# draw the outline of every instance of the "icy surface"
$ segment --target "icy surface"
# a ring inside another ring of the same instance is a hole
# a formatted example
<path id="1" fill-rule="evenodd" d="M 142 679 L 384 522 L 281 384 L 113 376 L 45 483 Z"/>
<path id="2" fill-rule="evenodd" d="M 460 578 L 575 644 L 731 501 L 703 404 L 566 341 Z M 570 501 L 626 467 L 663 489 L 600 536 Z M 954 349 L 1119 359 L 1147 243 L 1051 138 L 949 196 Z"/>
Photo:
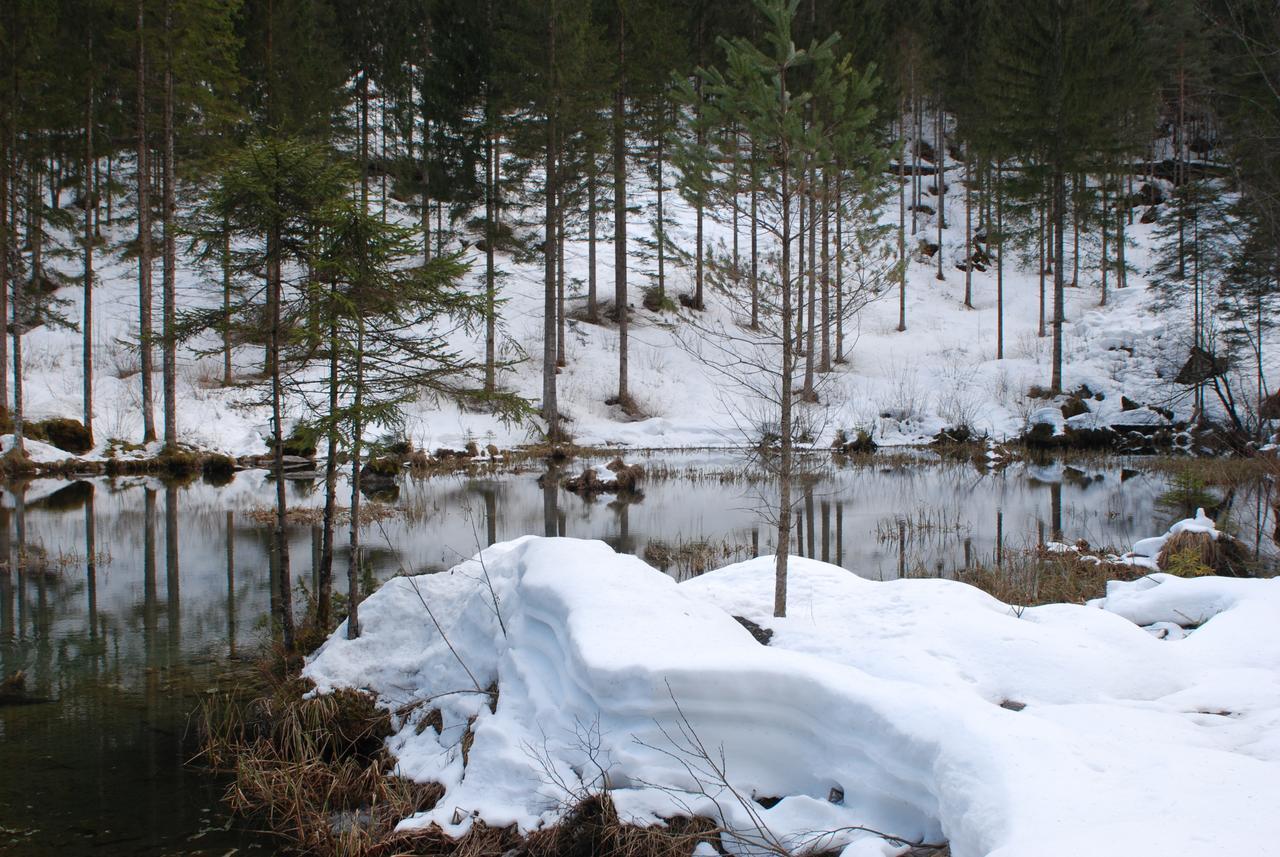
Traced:
<path id="1" fill-rule="evenodd" d="M 402 822 L 461 832 L 476 818 L 528 829 L 553 821 L 576 796 L 607 786 L 624 817 L 640 821 L 690 812 L 718 816 L 742 835 L 725 843 L 742 852 L 757 850 L 761 840 L 861 854 L 898 854 L 893 843 L 854 828 L 871 828 L 911 842 L 950 841 L 953 855 L 1094 855 L 1255 853 L 1280 839 L 1280 819 L 1269 807 L 1280 772 L 1280 582 L 1156 576 L 1112 587 L 1095 605 L 1009 606 L 965 584 L 942 580 L 868 581 L 829 564 L 792 557 L 787 619 L 772 618 L 773 558 L 763 556 L 680 583 L 599 542 L 528 537 L 494 546 L 445 573 L 391 580 L 361 606 L 364 636 L 350 642 L 341 627 L 305 668 L 321 692 L 340 686 L 367 687 L 401 715 L 389 745 L 407 776 L 441 782 L 448 789 L 436 809 Z M 758 644 L 733 617 L 742 616 L 775 631 L 769 647 Z M 443 731 L 419 727 L 432 707 L 442 711 Z M 767 810 L 751 797 L 782 798 Z"/>

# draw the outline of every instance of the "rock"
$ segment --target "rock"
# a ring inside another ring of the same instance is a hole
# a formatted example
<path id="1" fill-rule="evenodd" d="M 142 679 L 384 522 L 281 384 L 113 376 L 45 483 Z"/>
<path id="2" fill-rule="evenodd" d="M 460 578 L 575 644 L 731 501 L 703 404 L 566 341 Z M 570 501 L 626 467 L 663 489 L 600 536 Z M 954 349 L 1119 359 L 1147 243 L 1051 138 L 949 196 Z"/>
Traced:
<path id="1" fill-rule="evenodd" d="M 1139 409 L 1142 406 L 1122 394 L 1121 399 L 1121 410 L 1125 412 Z"/>
<path id="2" fill-rule="evenodd" d="M 774 633 L 771 629 L 764 628 L 751 620 L 744 617 L 736 615 L 732 617 L 743 626 L 752 636 L 758 643 L 768 646 Z"/>
<path id="3" fill-rule="evenodd" d="M 28 423 L 24 426 L 26 436 L 31 438 L 44 440 L 60 449 L 75 454 L 82 454 L 92 450 L 92 440 L 88 431 L 84 424 L 76 420 L 68 418 L 51 418 L 43 421 Z"/>
<path id="4" fill-rule="evenodd" d="M 1061 410 L 1064 418 L 1069 419 L 1076 416 L 1089 413 L 1089 408 L 1079 395 L 1074 395 L 1067 398 L 1065 402 L 1061 405 Z"/>
<path id="5" fill-rule="evenodd" d="M 1270 419 L 1268 420 L 1280 419 L 1280 389 L 1262 400 L 1259 407 L 1259 416 L 1263 419 Z"/>
<path id="6" fill-rule="evenodd" d="M 1145 224 L 1152 224 L 1158 222 L 1159 218 L 1159 210 L 1157 206 L 1152 206 L 1145 209 L 1139 219 L 1140 223 Z"/>
<path id="7" fill-rule="evenodd" d="M 1226 356 L 1219 357 L 1200 347 L 1192 347 L 1189 357 L 1175 378 L 1175 383 L 1183 385 L 1196 385 L 1225 374 L 1229 368 L 1230 362 Z"/>

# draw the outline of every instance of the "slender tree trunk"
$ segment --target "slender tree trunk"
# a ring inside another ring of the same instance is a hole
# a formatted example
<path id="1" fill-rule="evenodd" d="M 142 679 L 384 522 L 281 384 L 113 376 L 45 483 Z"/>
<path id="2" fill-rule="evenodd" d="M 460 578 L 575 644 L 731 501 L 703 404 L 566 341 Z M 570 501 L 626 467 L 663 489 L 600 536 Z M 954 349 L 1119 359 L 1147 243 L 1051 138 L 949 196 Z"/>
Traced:
<path id="1" fill-rule="evenodd" d="M 92 343 L 93 339 L 94 227 L 94 213 L 97 208 L 96 193 L 89 180 L 96 163 L 93 134 L 94 114 L 94 89 L 92 80 L 87 87 L 85 109 L 85 190 L 84 194 L 83 251 L 84 269 L 82 327 L 82 376 L 83 420 L 91 446 L 93 442 L 93 390 L 94 384 Z M 93 64 L 93 42 L 90 34 L 88 46 L 89 66 Z"/>
<path id="2" fill-rule="evenodd" d="M 780 409 L 780 444 L 778 474 L 779 484 L 779 503 L 775 573 L 774 617 L 786 616 L 788 557 L 790 547 L 792 452 L 791 410 L 793 359 L 791 347 L 791 301 L 785 298 L 790 280 L 791 206 L 791 189 L 789 185 L 788 162 L 790 155 L 785 146 L 782 155 L 781 187 L 782 219 L 781 254 L 781 275 L 784 299 L 782 306 Z M 785 104 L 785 74 L 780 81 L 781 96 Z"/>
<path id="3" fill-rule="evenodd" d="M 1120 289 L 1126 287 L 1127 274 L 1125 256 L 1125 212 L 1132 209 L 1119 193 L 1120 187 L 1117 188 L 1116 208 L 1117 218 L 1115 235 L 1116 251 L 1116 263 L 1115 288 Z"/>
<path id="4" fill-rule="evenodd" d="M 937 169 L 935 176 L 938 209 L 937 216 L 937 236 L 938 250 L 936 254 L 937 262 L 937 268 L 936 279 L 940 281 L 945 279 L 943 271 L 943 230 L 945 226 L 945 169 L 946 155 L 943 130 L 943 121 L 942 112 L 939 107 L 935 122 L 937 147 L 935 157 Z"/>
<path id="5" fill-rule="evenodd" d="M 997 359 L 1004 359 L 1004 316 L 1003 297 L 1004 285 L 1003 244 L 1004 240 L 1003 223 L 1003 159 L 997 161 L 996 174 L 996 220 L 997 284 Z"/>
<path id="6" fill-rule="evenodd" d="M 14 407 L 13 412 L 14 434 L 14 448 L 20 456 L 25 456 L 24 430 L 25 414 L 23 342 L 23 333 L 30 314 L 22 278 L 19 273 L 14 279 L 12 339 L 13 347 L 13 377 Z M 27 237 L 32 257 L 30 274 L 33 290 L 42 277 L 41 253 L 43 241 L 41 224 L 43 203 L 39 190 L 39 170 L 33 158 L 30 170 Z"/>
<path id="7" fill-rule="evenodd" d="M 844 348 L 844 280 L 843 276 L 844 264 L 843 223 L 843 170 L 837 170 L 836 176 L 834 217 L 835 221 L 835 245 L 834 250 L 835 272 L 835 316 L 836 326 L 834 363 L 839 364 L 845 363 Z"/>
<path id="8" fill-rule="evenodd" d="M 273 539 L 280 581 L 279 590 L 280 617 L 284 647 L 287 652 L 292 652 L 294 645 L 291 581 L 287 535 L 287 496 L 284 476 L 283 385 L 280 355 L 282 346 L 282 284 L 281 241 L 277 232 L 268 237 L 268 311 L 270 322 L 268 341 L 268 364 L 271 380 L 271 395 L 273 446 L 273 466 L 276 494 L 275 524 Z"/>
<path id="9" fill-rule="evenodd" d="M 176 383 L 176 227 L 174 221 L 176 213 L 176 186 L 173 59 L 171 42 L 174 37 L 172 26 L 172 0 L 166 0 L 164 25 L 165 56 L 163 119 L 163 246 L 162 291 L 163 378 L 164 444 L 167 449 L 174 449 L 177 444 Z"/>
<path id="10" fill-rule="evenodd" d="M 1063 234 L 1065 199 L 1065 173 L 1059 168 L 1054 172 L 1053 187 L 1054 290 L 1053 327 L 1053 360 L 1051 388 L 1054 394 L 1062 392 L 1063 325 L 1064 319 L 1064 245 Z"/>
<path id="11" fill-rule="evenodd" d="M 805 351 L 805 370 L 802 397 L 805 401 L 816 401 L 815 384 L 815 360 L 817 348 L 816 335 L 819 326 L 816 320 L 817 267 L 816 262 L 817 211 L 816 196 L 816 171 L 811 167 L 809 171 L 807 183 L 808 197 L 808 283 L 807 306 L 808 333 Z M 801 286 L 802 300 L 804 293 L 804 282 Z"/>
<path id="12" fill-rule="evenodd" d="M 358 128 L 359 140 L 361 195 L 361 213 L 368 212 L 369 179 L 369 72 L 367 67 L 362 65 L 359 74 L 359 86 L 358 91 L 359 103 Z"/>
<path id="13" fill-rule="evenodd" d="M 1102 209 L 1100 221 L 1101 239 L 1101 289 L 1100 306 L 1106 306 L 1108 297 L 1108 270 L 1109 266 L 1108 249 L 1109 225 L 1108 194 L 1108 183 L 1105 174 L 1101 182 L 1101 203 Z"/>
<path id="14" fill-rule="evenodd" d="M 739 202 L 740 192 L 740 154 L 739 150 L 740 138 L 736 127 L 732 129 L 733 139 L 731 171 L 732 199 L 732 275 L 735 293 L 740 285 L 741 281 L 740 248 L 740 206 Z"/>
<path id="15" fill-rule="evenodd" d="M 750 326 L 752 331 L 759 330 L 759 290 L 758 267 L 758 234 L 759 230 L 758 209 L 758 169 L 754 141 L 752 147 L 750 202 L 750 252 L 751 256 L 750 271 L 751 306 L 751 320 Z"/>
<path id="16" fill-rule="evenodd" d="M 1073 273 L 1071 287 L 1079 287 L 1080 238 L 1080 201 L 1082 197 L 1082 185 L 1088 180 L 1078 173 L 1073 182 L 1074 195 L 1072 205 L 1073 233 Z"/>
<path id="17" fill-rule="evenodd" d="M 223 311 L 222 347 L 223 355 L 223 386 L 230 386 L 233 380 L 231 335 L 232 313 L 232 289 L 231 266 L 230 227 L 228 220 L 224 217 L 221 255 Z"/>
<path id="18" fill-rule="evenodd" d="M 562 194 L 557 205 L 557 222 L 556 226 L 557 240 L 557 368 L 562 368 L 567 365 L 566 340 L 565 281 L 565 230 L 564 213 L 566 205 Z"/>
<path id="19" fill-rule="evenodd" d="M 614 204 L 614 263 L 615 306 L 617 315 L 619 355 L 617 401 L 624 410 L 631 408 L 628 384 L 628 316 L 626 174 L 625 55 L 625 20 L 622 4 L 618 4 L 619 24 L 617 45 L 619 76 L 613 95 L 612 127 Z M 699 303 L 701 298 L 699 285 Z"/>
<path id="20" fill-rule="evenodd" d="M 499 152 L 491 125 L 486 138 L 486 237 L 485 260 L 485 373 L 484 389 L 486 393 L 494 393 L 496 389 L 496 286 L 495 245 L 497 238 L 496 224 L 498 207 L 497 200 L 499 172 Z"/>
<path id="21" fill-rule="evenodd" d="M 597 164 L 594 152 L 589 152 L 586 162 L 587 168 L 586 182 L 587 186 L 588 254 L 588 271 L 587 316 L 589 322 L 598 324 L 597 291 L 597 205 L 596 178 Z"/>
<path id="22" fill-rule="evenodd" d="M 905 202 L 906 178 L 900 169 L 899 180 L 898 266 L 899 294 L 899 319 L 897 329 L 900 333 L 906 330 L 906 301 L 905 296 L 906 274 L 908 264 L 905 249 Z M 905 123 L 905 105 L 903 105 L 903 116 L 900 122 Z M 915 213 L 913 209 L 912 215 L 914 224 Z M 903 137 L 905 142 L 905 127 Z M 914 183 L 914 174 L 911 181 Z"/>
<path id="23" fill-rule="evenodd" d="M 11 128 L 6 130 L 0 143 L 0 323 L 9 324 L 9 302 L 11 276 L 16 280 L 17 271 L 10 269 L 11 250 L 16 242 L 14 238 L 17 231 L 17 222 L 10 218 L 11 204 L 11 192 L 16 193 L 16 182 L 12 174 L 11 158 L 16 158 L 16 146 L 11 143 L 11 132 L 15 133 Z M 8 347 L 0 330 L 0 408 L 6 408 L 9 400 L 9 385 L 8 380 L 9 360 Z M 12 119 L 5 119 L 5 125 L 11 124 Z"/>
<path id="24" fill-rule="evenodd" d="M 1046 336 L 1046 283 L 1045 279 L 1046 257 L 1046 217 L 1045 208 L 1047 202 L 1042 192 L 1038 211 L 1039 217 L 1038 247 L 1039 311 L 1038 336 L 1042 338 Z"/>
<path id="25" fill-rule="evenodd" d="M 137 203 L 139 282 L 139 331 L 143 433 L 143 443 L 149 443 L 156 440 L 153 406 L 152 380 L 153 366 L 152 337 L 152 260 L 149 183 L 151 179 L 151 169 L 147 143 L 146 94 L 145 8 L 143 0 L 138 0 L 136 9 L 137 25 L 137 67 L 136 120 L 137 142 Z"/>
<path id="26" fill-rule="evenodd" d="M 360 635 L 359 604 L 361 600 L 360 575 L 362 564 L 362 550 L 360 540 L 362 436 L 363 424 L 361 413 L 363 398 L 364 320 L 357 317 L 356 353 L 354 359 L 356 374 L 353 403 L 353 421 L 351 445 L 351 485 L 348 574 L 349 609 L 347 623 L 347 639 L 357 639 Z"/>
<path id="27" fill-rule="evenodd" d="M 807 232 L 806 211 L 803 184 L 806 180 L 807 170 L 801 170 L 801 187 L 796 195 L 800 197 L 797 207 L 798 226 L 796 237 L 797 241 L 796 280 L 794 286 L 784 283 L 784 290 L 787 290 L 788 299 L 794 299 L 796 306 L 794 351 L 798 354 L 803 354 L 804 331 L 805 277 L 805 240 Z"/>
<path id="28" fill-rule="evenodd" d="M 831 343 L 830 334 L 831 306 L 830 257 L 830 223 L 831 213 L 830 198 L 831 184 L 829 171 L 824 171 L 822 194 L 821 259 L 821 346 L 818 370 L 823 374 L 831 371 Z"/>
<path id="29" fill-rule="evenodd" d="M 666 298 L 665 287 L 665 245 L 664 164 L 665 156 L 664 145 L 665 133 L 660 129 L 658 135 L 656 150 L 656 209 L 657 218 L 656 231 L 657 253 L 657 280 L 659 305 L 663 304 Z"/>
<path id="30" fill-rule="evenodd" d="M 972 226 L 972 191 L 971 187 L 972 175 L 969 154 L 966 150 L 965 171 L 965 269 L 965 289 L 964 306 L 973 309 L 972 296 L 972 273 L 975 253 Z"/>
<path id="31" fill-rule="evenodd" d="M 328 402 L 331 418 L 326 428 L 327 453 L 325 468 L 325 498 L 322 525 L 321 553 L 318 571 L 319 579 L 317 598 L 317 625 L 322 632 L 328 632 L 332 594 L 334 543 L 336 524 L 336 495 L 338 464 L 338 425 L 331 417 L 339 412 L 339 353 L 341 346 L 338 331 L 336 302 L 337 298 L 337 283 L 331 282 L 329 288 L 329 357 Z"/>
<path id="32" fill-rule="evenodd" d="M 560 439 L 560 431 L 556 395 L 556 289 L 557 157 L 556 86 L 555 82 L 556 10 L 553 1 L 548 18 L 548 100 L 546 122 L 545 157 L 544 264 L 543 385 L 542 414 L 547 423 L 548 438 L 555 442 Z"/>
<path id="33" fill-rule="evenodd" d="M 704 265 L 704 207 L 701 188 L 695 193 L 695 245 L 696 249 L 695 270 L 695 291 L 693 303 L 693 307 L 698 310 L 703 309 Z M 704 143 L 704 132 L 701 120 L 701 76 L 695 80 L 695 86 L 697 93 L 697 101 L 695 121 L 697 128 L 697 144 L 700 149 Z"/>
<path id="34" fill-rule="evenodd" d="M 106 158 L 107 164 L 105 190 L 106 216 L 106 221 L 109 226 L 112 222 L 113 218 L 113 204 L 114 190 L 113 167 L 114 158 L 112 153 L 109 150 Z"/>

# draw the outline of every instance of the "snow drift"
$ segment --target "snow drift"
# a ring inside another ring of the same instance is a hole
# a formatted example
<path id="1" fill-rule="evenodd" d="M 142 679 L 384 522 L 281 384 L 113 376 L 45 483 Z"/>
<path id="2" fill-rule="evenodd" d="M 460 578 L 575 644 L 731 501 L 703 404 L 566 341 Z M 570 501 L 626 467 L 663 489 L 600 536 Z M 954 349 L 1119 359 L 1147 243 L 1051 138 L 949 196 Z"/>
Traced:
<path id="1" fill-rule="evenodd" d="M 526 830 L 554 821 L 577 797 L 608 787 L 622 817 L 642 823 L 681 814 L 710 814 L 742 833 L 725 844 L 740 852 L 758 851 L 763 839 L 795 850 L 844 848 L 847 854 L 901 854 L 904 842 L 950 842 L 953 855 L 1122 855 L 1165 849 L 1178 854 L 1222 854 L 1280 840 L 1280 822 L 1269 807 L 1280 771 L 1280 582 L 1154 576 L 1113 589 L 1093 606 L 1010 607 L 967 585 L 945 580 L 868 581 L 822 562 L 792 558 L 788 619 L 772 619 L 772 558 L 730 566 L 682 584 L 600 542 L 528 537 L 494 546 L 445 573 L 392 579 L 361 606 L 364 636 L 350 642 L 341 627 L 304 669 L 321 693 L 339 687 L 367 688 L 396 713 L 398 732 L 388 741 L 404 775 L 447 787 L 438 807 L 401 823 L 461 833 L 476 819 Z M 1136 622 L 1199 626 L 1183 639 L 1158 640 Z M 775 631 L 769 647 L 760 645 L 733 617 L 743 616 Z M 426 723 L 433 708 L 442 713 L 439 731 Z"/>

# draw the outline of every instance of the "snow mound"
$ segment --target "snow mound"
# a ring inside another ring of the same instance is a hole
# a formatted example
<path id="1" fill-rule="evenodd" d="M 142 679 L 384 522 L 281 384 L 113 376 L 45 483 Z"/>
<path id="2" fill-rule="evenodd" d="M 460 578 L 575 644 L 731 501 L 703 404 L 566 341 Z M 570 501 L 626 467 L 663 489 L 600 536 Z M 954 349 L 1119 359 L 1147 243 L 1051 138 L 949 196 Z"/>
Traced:
<path id="1" fill-rule="evenodd" d="M 772 618 L 773 560 L 766 557 L 728 567 L 682 584 L 600 542 L 528 537 L 492 547 L 446 573 L 391 580 L 361 605 L 364 636 L 350 642 L 341 627 L 305 667 L 320 692 L 347 686 L 370 689 L 397 714 L 398 731 L 388 742 L 405 775 L 445 785 L 438 807 L 401 823 L 461 833 L 476 819 L 526 830 L 554 821 L 577 796 L 607 786 L 623 817 L 642 823 L 692 813 L 712 815 L 740 833 L 724 843 L 739 853 L 759 852 L 762 838 L 796 849 L 894 855 L 904 848 L 861 827 L 917 843 L 949 840 L 955 857 L 982 855 L 1222 854 L 1280 840 L 1280 819 L 1260 806 L 1280 776 L 1280 585 L 1270 581 L 1154 578 L 1113 590 L 1095 606 L 1010 607 L 968 585 L 944 580 L 867 581 L 823 562 L 792 558 L 788 618 Z M 1185 613 L 1199 617 L 1195 631 L 1160 639 L 1139 627 Z M 775 631 L 765 648 L 733 617 L 742 616 Z M 443 714 L 439 733 L 424 722 L 432 708 Z M 768 809 L 751 798 L 782 798 Z"/>
<path id="2" fill-rule="evenodd" d="M 23 448 L 29 458 L 35 463 L 56 463 L 76 458 L 76 456 L 50 444 L 29 438 L 24 438 Z M 14 447 L 14 434 L 9 434 L 0 435 L 0 455 L 9 453 Z"/>

